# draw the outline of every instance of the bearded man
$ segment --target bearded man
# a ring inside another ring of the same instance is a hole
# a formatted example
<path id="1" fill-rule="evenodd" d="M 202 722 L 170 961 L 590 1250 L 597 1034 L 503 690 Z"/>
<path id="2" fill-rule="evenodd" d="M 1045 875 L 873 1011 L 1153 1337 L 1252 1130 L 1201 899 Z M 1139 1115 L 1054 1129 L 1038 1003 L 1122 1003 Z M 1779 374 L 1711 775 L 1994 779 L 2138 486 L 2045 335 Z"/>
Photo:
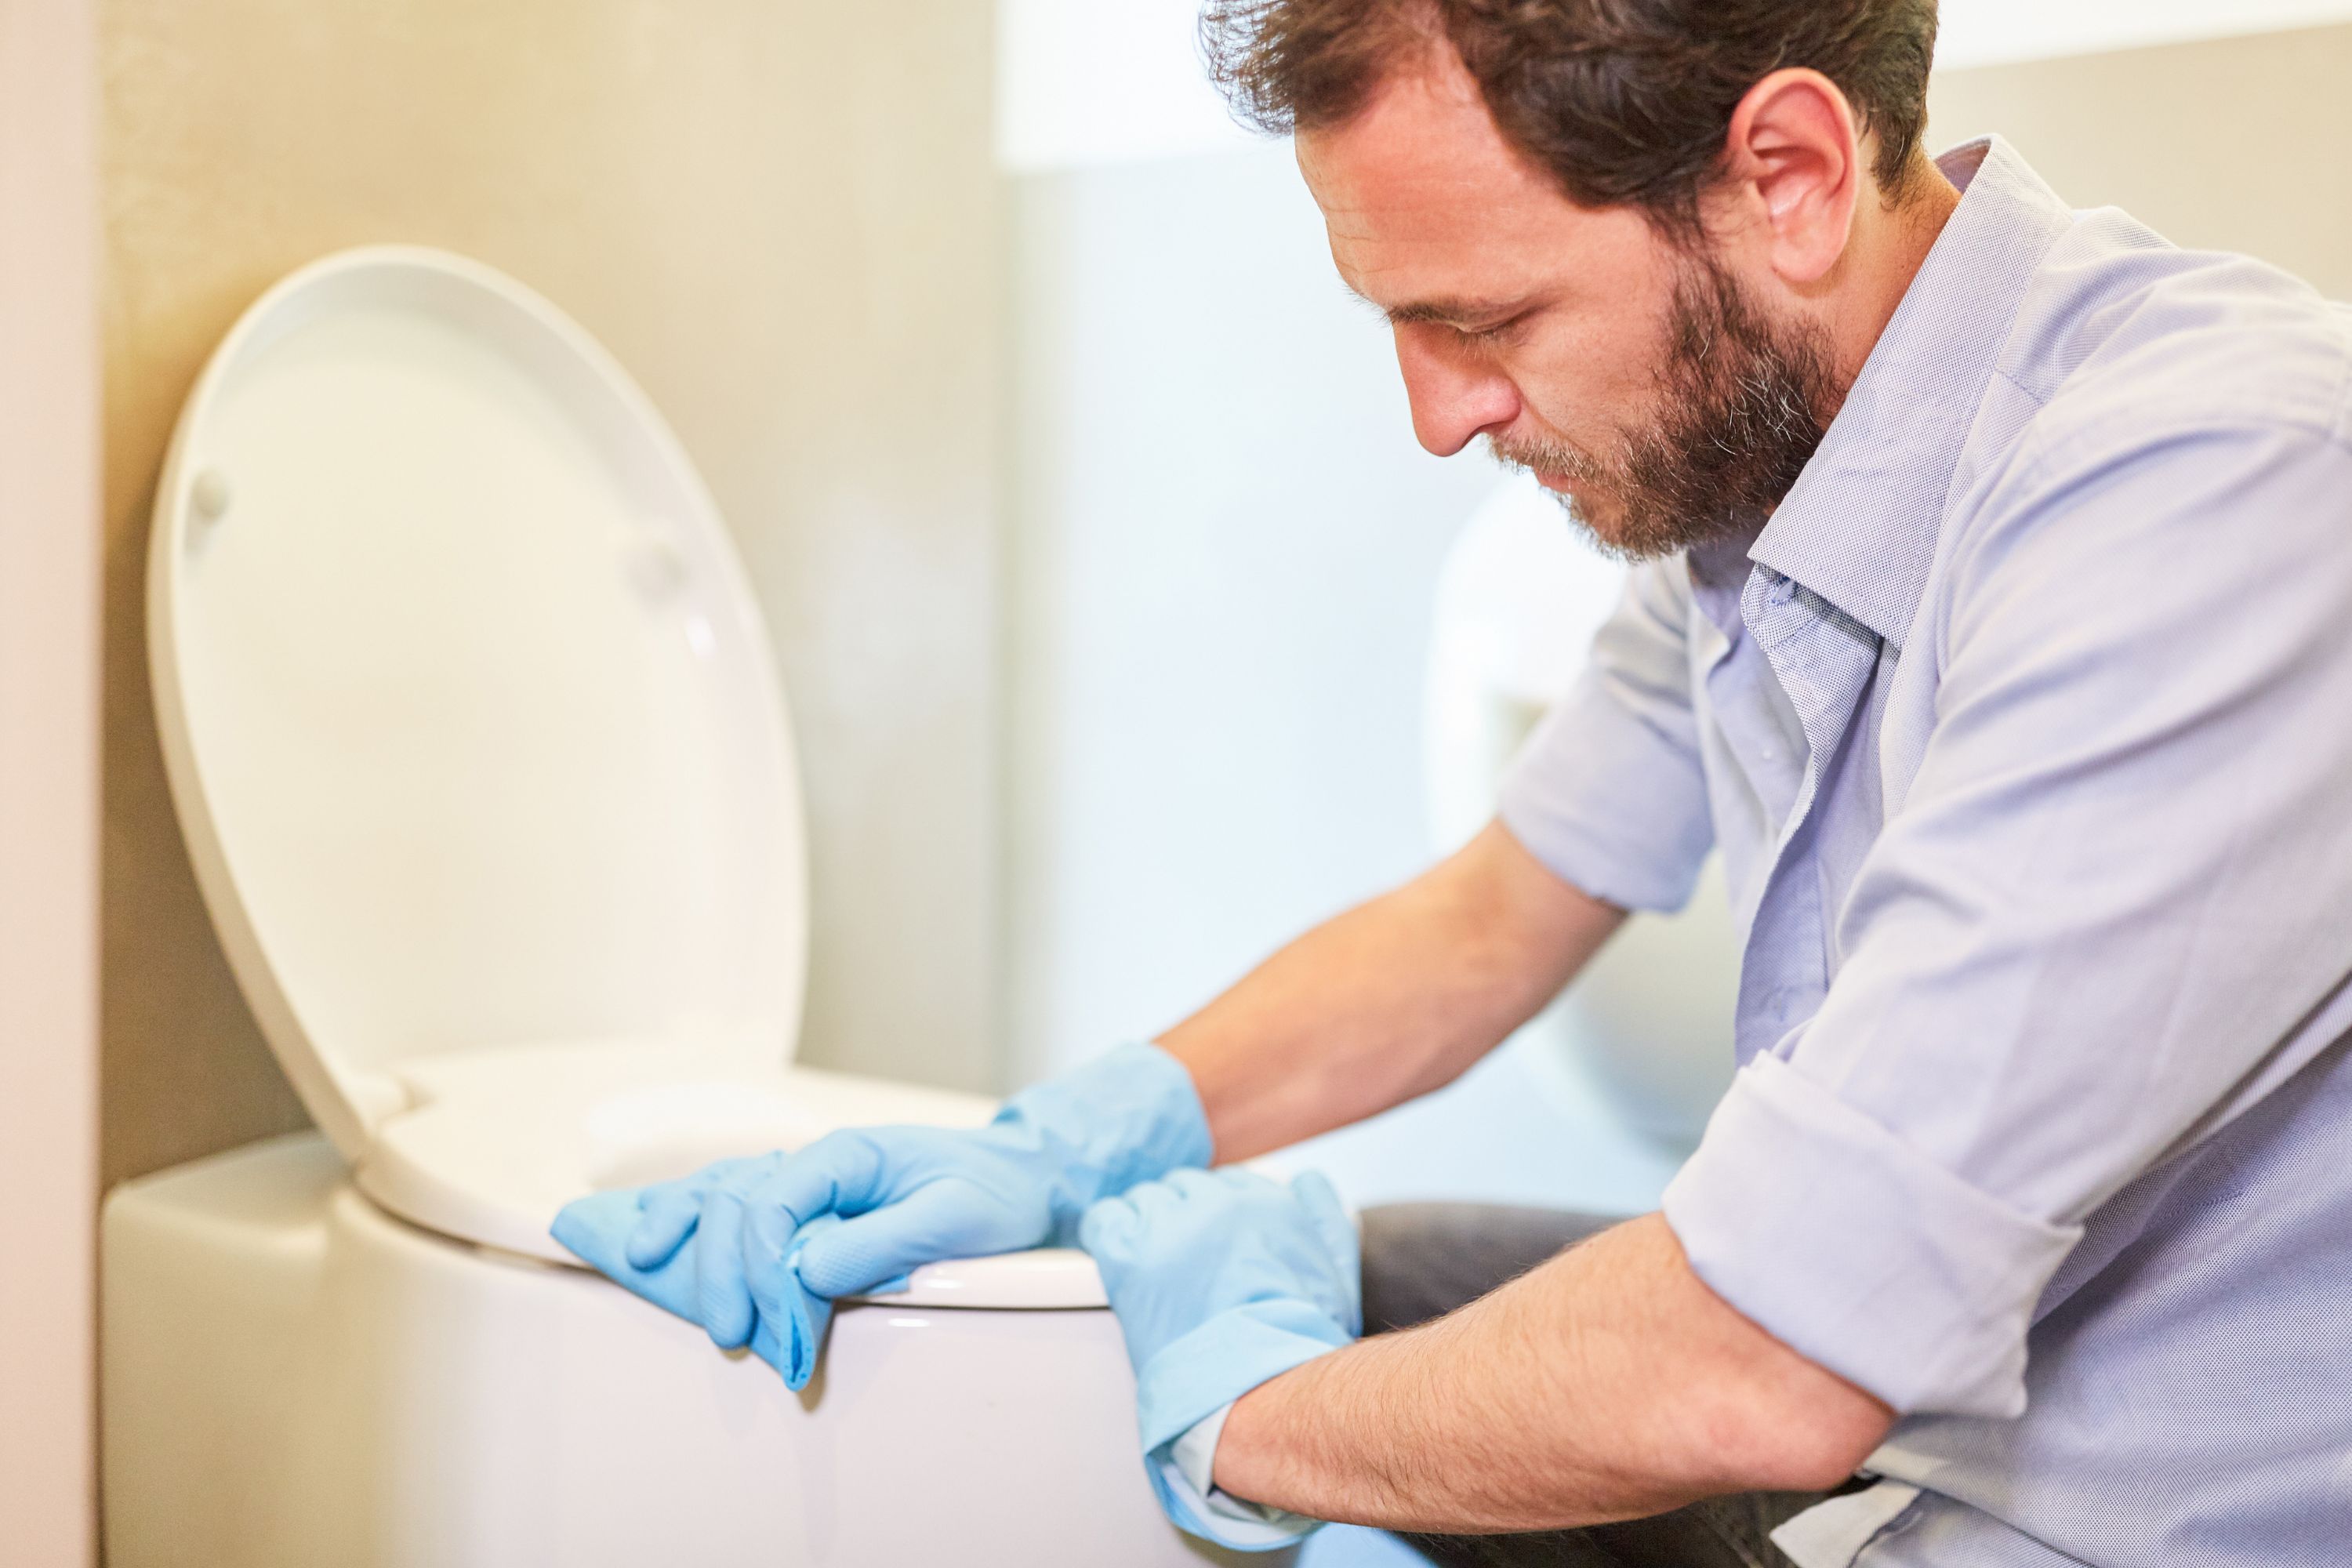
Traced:
<path id="1" fill-rule="evenodd" d="M 1018 1096 L 984 1132 L 877 1129 L 646 1192 L 621 1275 L 698 1247 L 707 1327 L 735 1344 L 793 1289 L 844 1295 L 938 1257 L 1077 1238 L 1096 1255 L 1137 1364 L 1145 1462 L 1171 1518 L 1230 1546 L 1279 1545 L 1325 1519 L 1405 1531 L 1439 1563 L 2051 1568 L 2063 1564 L 2307 1565 L 2352 1556 L 2352 337 L 2344 316 L 2296 280 L 2242 258 L 2181 251 L 2116 211 L 2072 212 L 2005 142 L 1922 151 L 1935 0 L 1213 0 L 1203 21 L 1213 68 L 1246 116 L 1294 136 L 1340 277 L 1387 317 L 1422 444 L 1444 456 L 1481 441 L 1560 494 L 1573 521 L 1638 566 L 1580 683 L 1533 736 L 1484 836 L 1419 879 L 1307 935 L 1182 1026 Z M 1217 1171 L 1448 1083 L 1554 996 L 1633 910 L 1677 908 L 1711 849 L 1723 857 L 1743 945 L 1733 1087 L 1657 1213 L 1622 1223 L 1466 1208 L 1374 1211 L 1357 1230 L 1324 1186 Z"/>

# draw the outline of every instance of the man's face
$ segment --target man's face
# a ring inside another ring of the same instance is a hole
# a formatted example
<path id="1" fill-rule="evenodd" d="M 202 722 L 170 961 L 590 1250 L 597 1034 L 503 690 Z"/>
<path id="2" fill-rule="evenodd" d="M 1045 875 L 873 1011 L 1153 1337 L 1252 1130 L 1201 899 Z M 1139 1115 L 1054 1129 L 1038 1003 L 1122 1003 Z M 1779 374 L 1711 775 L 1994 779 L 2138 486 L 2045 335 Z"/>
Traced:
<path id="1" fill-rule="evenodd" d="M 1737 245 L 1695 254 L 1665 237 L 1635 210 L 1580 208 L 1505 142 L 1459 61 L 1441 48 L 1425 69 L 1402 70 L 1348 124 L 1298 136 L 1300 167 L 1325 216 L 1333 256 L 1344 280 L 1389 316 L 1421 444 L 1447 457 L 1482 435 L 1500 459 L 1528 468 L 1564 499 L 1603 547 L 1633 558 L 1662 555 L 1759 521 L 1783 497 L 1820 442 L 1827 414 L 1840 397 L 1823 336 L 1800 316 L 1776 314 L 1745 276 Z"/>

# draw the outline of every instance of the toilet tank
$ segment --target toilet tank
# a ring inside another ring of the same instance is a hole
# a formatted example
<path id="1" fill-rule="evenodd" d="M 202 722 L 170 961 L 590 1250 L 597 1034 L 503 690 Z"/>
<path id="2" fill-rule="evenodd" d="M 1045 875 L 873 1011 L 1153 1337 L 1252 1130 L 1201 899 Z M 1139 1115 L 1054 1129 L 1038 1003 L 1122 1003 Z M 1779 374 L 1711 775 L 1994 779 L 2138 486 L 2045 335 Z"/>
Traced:
<path id="1" fill-rule="evenodd" d="M 699 1331 L 585 1273 L 439 1237 L 389 1216 L 359 1194 L 324 1139 L 303 1135 L 264 1142 L 121 1186 L 102 1218 L 103 1522 L 110 1568 L 643 1568 L 653 1563 L 1040 1568 L 1238 1563 L 1167 1525 L 1151 1496 L 1138 1452 L 1131 1381 L 1115 1320 L 1108 1310 L 971 1310 L 851 1305 L 837 1312 L 819 1377 L 796 1396 L 758 1360 L 717 1352 Z"/>

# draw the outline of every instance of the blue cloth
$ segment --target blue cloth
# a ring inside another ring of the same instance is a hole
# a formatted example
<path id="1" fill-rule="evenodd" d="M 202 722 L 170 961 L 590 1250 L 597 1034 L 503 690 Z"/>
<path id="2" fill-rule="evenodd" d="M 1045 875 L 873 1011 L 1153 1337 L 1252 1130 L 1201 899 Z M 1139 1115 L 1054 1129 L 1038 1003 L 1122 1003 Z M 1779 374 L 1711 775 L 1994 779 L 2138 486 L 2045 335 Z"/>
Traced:
<path id="1" fill-rule="evenodd" d="M 1906 1487 L 1796 1521 L 1783 1542 L 1804 1565 L 2311 1564 L 2352 1552 L 2352 331 L 2346 314 L 2293 279 L 2245 258 L 2179 250 L 2116 211 L 2072 212 L 1998 141 L 1946 157 L 1966 194 L 1801 480 L 1759 534 L 1639 568 L 1581 682 L 1540 727 L 1505 786 L 1504 823 L 1562 879 L 1632 908 L 1675 907 L 1712 845 L 1722 852 L 1743 945 L 1733 1087 L 1663 1205 L 1699 1276 L 1753 1321 L 1904 1415 L 1871 1468 Z"/>
<path id="2" fill-rule="evenodd" d="M 701 1288 L 692 1250 L 680 1250 L 652 1268 L 639 1269 L 625 1255 L 625 1240 L 641 1220 L 637 1191 L 622 1189 L 576 1201 L 561 1211 L 550 1230 L 556 1239 L 583 1260 L 646 1300 L 699 1325 Z M 782 1270 L 794 1282 L 774 1290 L 742 1342 L 777 1371 L 791 1390 L 801 1390 L 814 1374 L 832 1311 L 832 1302 L 797 1284 L 797 1247 Z M 839 1220 L 829 1215 L 803 1228 L 803 1239 L 821 1235 Z"/>
<path id="3" fill-rule="evenodd" d="M 1296 1539 L 1299 1527 L 1244 1518 L 1203 1506 L 1197 1482 L 1185 1477 L 1174 1448 L 1190 1430 L 1270 1379 L 1353 1341 L 1361 1331 L 1360 1248 L 1355 1228 L 1327 1179 L 1311 1171 L 1283 1185 L 1243 1168 L 1215 1172 L 1182 1171 L 1097 1204 L 1084 1215 L 1078 1239 L 1097 1262 L 1136 1371 L 1139 1422 L 1148 1473 L 1170 1519 L 1192 1533 L 1239 1550 L 1269 1549 Z"/>

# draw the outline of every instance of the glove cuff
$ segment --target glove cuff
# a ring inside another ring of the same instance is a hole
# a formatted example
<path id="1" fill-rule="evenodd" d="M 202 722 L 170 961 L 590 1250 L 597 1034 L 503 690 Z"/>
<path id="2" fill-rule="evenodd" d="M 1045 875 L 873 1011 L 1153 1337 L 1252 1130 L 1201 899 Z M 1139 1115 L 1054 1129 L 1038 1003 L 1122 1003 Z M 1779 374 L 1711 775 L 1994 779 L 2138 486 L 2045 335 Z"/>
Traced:
<path id="1" fill-rule="evenodd" d="M 1322 1310 L 1295 1298 L 1257 1300 L 1220 1314 L 1162 1348 L 1138 1372 L 1138 1420 L 1145 1454 L 1150 1457 L 1212 1414 L 1271 1379 L 1352 1342 L 1354 1336 Z"/>
<path id="2" fill-rule="evenodd" d="M 1188 1069 L 1158 1045 L 1132 1043 L 1119 1046 L 1081 1067 L 1034 1086 L 1010 1100 L 994 1120 L 996 1127 L 1033 1137 L 1058 1167 L 1050 1196 L 1055 1237 L 1066 1239 L 1091 1204 L 1184 1167 L 1207 1167 L 1213 1157 L 1213 1142 L 1204 1110 Z"/>

